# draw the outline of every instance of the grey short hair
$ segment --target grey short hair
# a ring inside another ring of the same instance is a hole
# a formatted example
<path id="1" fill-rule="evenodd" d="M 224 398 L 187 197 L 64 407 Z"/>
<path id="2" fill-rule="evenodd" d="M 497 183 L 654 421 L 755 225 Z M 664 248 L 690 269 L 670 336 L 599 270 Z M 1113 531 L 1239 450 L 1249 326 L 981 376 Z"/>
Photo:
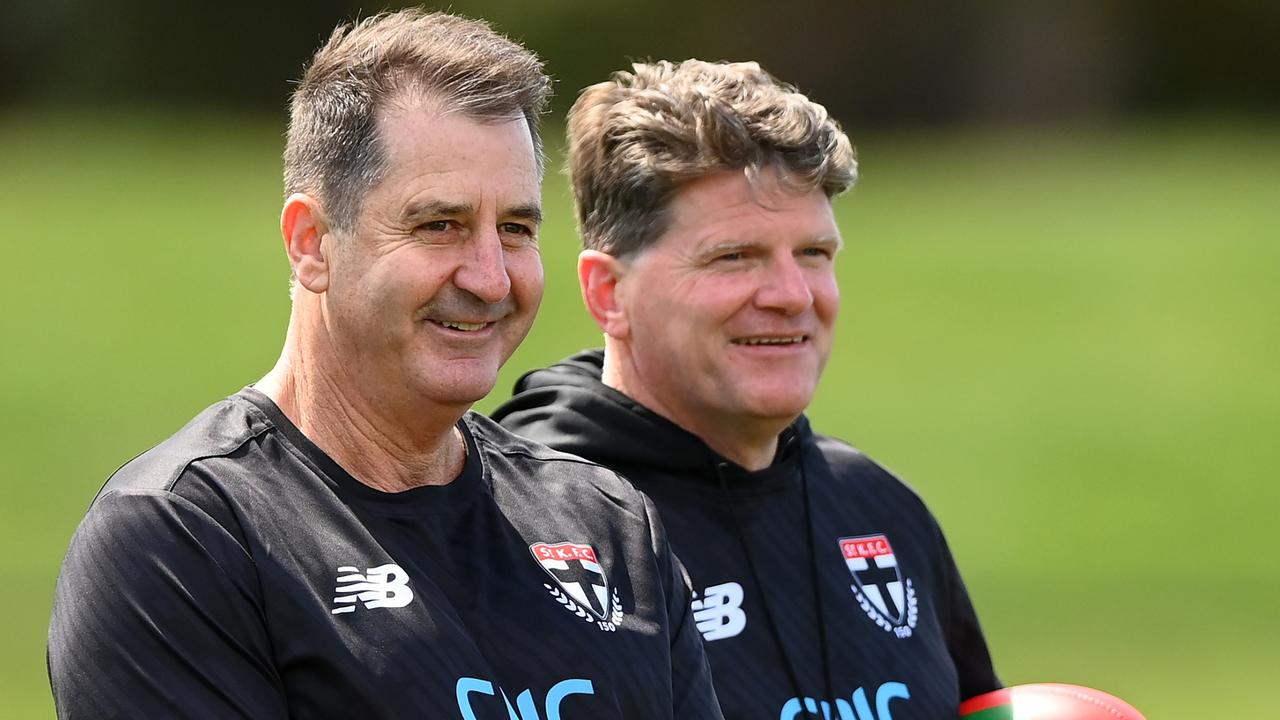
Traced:
<path id="1" fill-rule="evenodd" d="M 826 109 L 764 71 L 756 62 L 716 63 L 690 60 L 633 64 L 633 72 L 616 72 L 610 81 L 585 88 L 570 111 L 568 126 L 569 159 L 567 163 L 583 246 L 624 258 L 650 245 L 665 231 L 667 203 L 684 182 L 725 170 L 745 170 L 751 177 L 766 168 L 777 168 L 787 184 L 801 190 L 822 189 L 829 198 L 851 187 L 857 180 L 857 161 L 850 141 Z"/>
<path id="2" fill-rule="evenodd" d="M 384 178 L 388 162 L 378 131 L 378 115 L 388 104 L 415 92 L 441 100 L 444 108 L 483 121 L 527 120 L 541 175 L 543 162 L 538 122 L 550 95 L 551 85 L 539 59 L 527 49 L 495 32 L 485 22 L 411 8 L 396 12 L 378 14 L 353 24 L 338 26 L 311 61 L 292 97 L 284 160 L 284 193 L 306 192 L 318 196 L 333 227 L 350 230 L 358 219 L 365 194 Z"/>

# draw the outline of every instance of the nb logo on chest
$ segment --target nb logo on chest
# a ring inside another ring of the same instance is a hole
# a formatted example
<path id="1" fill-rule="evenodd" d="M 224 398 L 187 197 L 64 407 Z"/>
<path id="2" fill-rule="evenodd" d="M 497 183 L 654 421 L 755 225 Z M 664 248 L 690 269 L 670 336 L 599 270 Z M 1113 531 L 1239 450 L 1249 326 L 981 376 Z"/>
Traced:
<path id="1" fill-rule="evenodd" d="M 699 600 L 695 591 L 691 606 L 697 628 L 707 642 L 734 637 L 738 635 L 745 629 L 747 620 L 745 613 L 741 608 L 744 596 L 743 588 L 739 583 L 730 582 L 707 587 Z"/>
<path id="2" fill-rule="evenodd" d="M 362 603 L 365 609 L 388 608 L 397 608 L 407 606 L 413 600 L 413 592 L 408 586 L 408 574 L 397 564 L 386 564 L 368 569 L 366 574 L 359 573 L 359 568 L 352 566 L 339 567 L 336 582 L 334 602 L 336 606 L 330 613 L 334 614 L 351 613 L 357 609 L 357 603 Z"/>

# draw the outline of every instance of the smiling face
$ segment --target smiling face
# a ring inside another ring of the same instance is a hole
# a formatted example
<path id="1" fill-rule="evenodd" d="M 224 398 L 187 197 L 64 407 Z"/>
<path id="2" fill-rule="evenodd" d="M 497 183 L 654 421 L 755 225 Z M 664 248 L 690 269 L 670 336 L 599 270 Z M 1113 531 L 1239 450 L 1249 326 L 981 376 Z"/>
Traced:
<path id="1" fill-rule="evenodd" d="M 466 406 L 485 396 L 495 384 L 498 370 L 529 331 L 542 295 L 543 279 L 537 240 L 540 217 L 540 183 L 532 141 L 526 121 L 478 122 L 459 113 L 442 114 L 431 102 L 421 101 L 394 104 L 380 116 L 380 135 L 390 162 L 387 174 L 364 197 L 359 217 L 352 231 L 334 233 L 324 311 L 327 334 L 344 373 L 365 397 L 376 400 Z"/>
<path id="2" fill-rule="evenodd" d="M 623 266 L 615 291 L 622 321 L 611 335 L 611 349 L 624 353 L 619 389 L 698 435 L 713 436 L 744 423 L 786 425 L 808 406 L 830 351 L 839 301 L 833 261 L 841 242 L 828 197 L 820 190 L 798 193 L 779 184 L 773 171 L 764 171 L 754 183 L 739 171 L 706 176 L 681 187 L 668 207 L 668 230 L 651 246 Z"/>

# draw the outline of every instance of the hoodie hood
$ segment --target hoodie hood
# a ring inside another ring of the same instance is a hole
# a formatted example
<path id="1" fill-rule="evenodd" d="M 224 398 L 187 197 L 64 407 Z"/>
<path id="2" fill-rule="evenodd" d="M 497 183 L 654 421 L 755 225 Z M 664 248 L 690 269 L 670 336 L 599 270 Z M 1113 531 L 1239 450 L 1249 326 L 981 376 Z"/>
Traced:
<path id="1" fill-rule="evenodd" d="M 718 469 L 737 481 L 733 485 L 774 484 L 784 463 L 798 454 L 798 439 L 809 437 L 808 422 L 803 416 L 784 432 L 772 467 L 750 473 L 713 451 L 700 438 L 602 382 L 604 350 L 596 349 L 578 353 L 548 368 L 532 370 L 517 380 L 512 398 L 494 411 L 492 418 L 516 434 L 625 472 L 627 466 L 642 466 L 679 475 L 714 478 L 708 471 Z"/>

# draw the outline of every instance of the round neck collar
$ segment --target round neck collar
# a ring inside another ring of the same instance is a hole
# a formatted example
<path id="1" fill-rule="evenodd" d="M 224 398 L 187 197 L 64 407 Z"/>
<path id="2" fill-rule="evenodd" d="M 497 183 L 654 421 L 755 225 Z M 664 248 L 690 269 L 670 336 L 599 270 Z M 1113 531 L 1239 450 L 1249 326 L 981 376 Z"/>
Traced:
<path id="1" fill-rule="evenodd" d="M 393 512 L 432 513 L 447 513 L 466 505 L 483 491 L 484 462 L 470 426 L 461 417 L 455 424 L 466 445 L 466 458 L 462 471 L 450 482 L 444 485 L 425 485 L 397 492 L 382 491 L 359 481 L 308 437 L 285 415 L 274 401 L 256 388 L 249 386 L 236 395 L 261 412 L 270 424 L 284 436 L 342 496 L 358 501 L 367 506 Z"/>

